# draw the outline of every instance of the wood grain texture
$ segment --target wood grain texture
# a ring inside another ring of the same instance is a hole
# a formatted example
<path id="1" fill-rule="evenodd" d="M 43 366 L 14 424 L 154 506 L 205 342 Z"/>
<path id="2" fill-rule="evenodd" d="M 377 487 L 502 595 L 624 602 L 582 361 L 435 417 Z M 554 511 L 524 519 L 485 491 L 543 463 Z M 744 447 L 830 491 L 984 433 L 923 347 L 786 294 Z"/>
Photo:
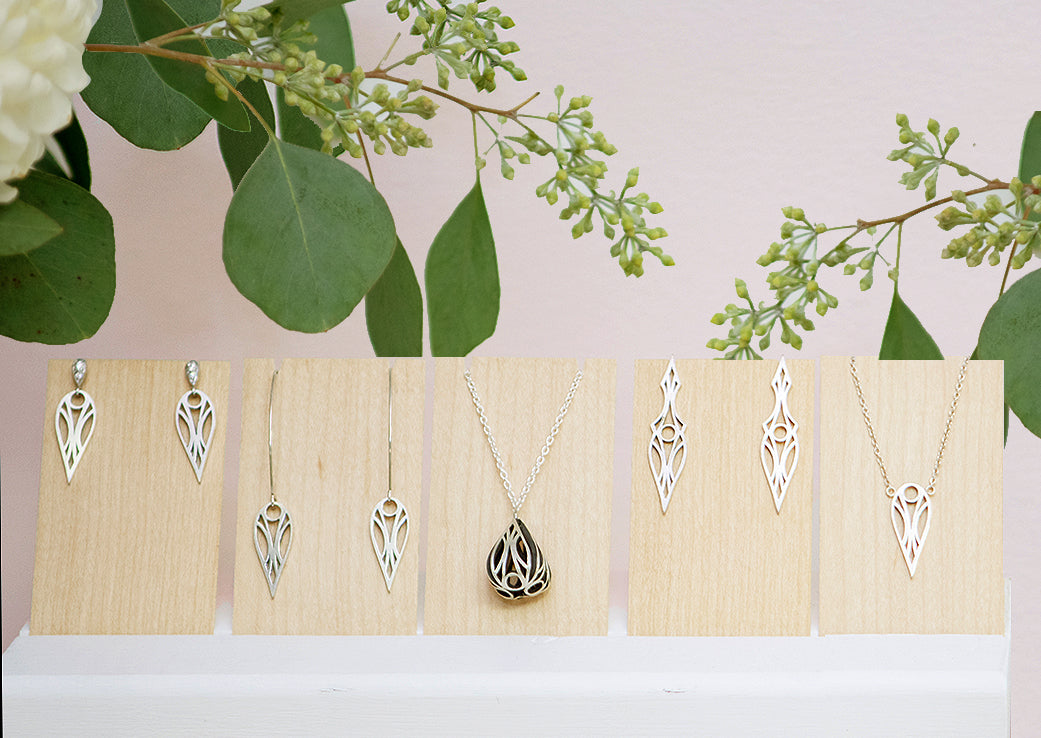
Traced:
<path id="1" fill-rule="evenodd" d="M 1001 361 L 971 361 L 932 500 L 930 529 L 913 580 L 909 577 L 891 522 L 891 501 L 886 494 L 850 376 L 848 356 L 822 358 L 820 480 L 820 630 L 821 634 L 851 633 L 1003 633 L 1004 587 L 1002 576 L 1002 501 L 1003 373 Z M 883 361 L 857 356 L 858 373 L 890 480 L 897 487 L 908 482 L 929 483 L 962 358 L 939 361 Z"/>
<path id="2" fill-rule="evenodd" d="M 256 515 L 269 500 L 268 445 L 268 410 L 273 360 L 247 360 L 245 369 L 236 544 L 233 632 L 243 634 L 346 635 L 413 634 L 417 631 L 418 560 L 421 501 L 425 372 L 422 360 L 396 359 L 393 366 L 393 492 L 409 511 L 409 535 L 391 592 L 387 591 L 370 538 L 369 523 L 374 506 L 387 495 L 388 395 L 388 359 L 287 359 L 281 364 L 274 392 L 273 435 L 275 494 L 293 518 L 293 539 L 275 599 L 271 598 L 255 549 L 253 530 Z"/>
<path id="3" fill-rule="evenodd" d="M 490 548 L 512 520 L 512 511 L 463 377 L 465 365 L 462 359 L 436 359 L 428 559 L 425 596 L 424 632 L 430 634 L 477 634 L 606 635 L 608 622 L 608 592 L 615 396 L 615 361 L 590 358 L 584 362 L 584 377 L 553 446 L 520 514 L 544 553 L 552 570 L 552 583 L 544 595 L 514 602 L 502 600 L 491 588 L 484 569 Z M 476 358 L 470 370 L 515 491 L 519 493 L 555 419 L 579 364 L 573 359 L 508 359 Z"/>
<path id="4" fill-rule="evenodd" d="M 84 389 L 93 397 L 96 408 L 95 430 L 72 480 L 67 483 L 55 434 L 55 411 L 62 397 L 74 388 L 69 359 L 49 361 L 37 538 L 30 627 L 32 634 L 212 634 L 216 604 L 217 567 L 230 365 L 226 362 L 200 362 L 198 386 L 215 404 L 216 425 L 201 485 L 179 440 L 175 421 L 177 401 L 190 388 L 184 375 L 185 361 L 89 360 Z"/>
<path id="5" fill-rule="evenodd" d="M 800 457 L 780 513 L 776 511 L 760 456 L 763 422 L 772 414 L 775 398 L 771 382 L 778 365 L 776 361 L 724 362 L 709 360 L 676 360 L 681 387 L 677 397 L 678 414 L 686 424 L 687 459 L 665 515 L 661 508 L 648 458 L 651 427 L 664 404 L 660 383 L 668 364 L 666 360 L 637 360 L 635 369 L 628 631 L 631 635 L 809 635 L 811 616 L 812 475 L 814 422 L 814 361 L 787 360 L 792 383 L 788 399 L 790 411 L 799 425 Z"/>

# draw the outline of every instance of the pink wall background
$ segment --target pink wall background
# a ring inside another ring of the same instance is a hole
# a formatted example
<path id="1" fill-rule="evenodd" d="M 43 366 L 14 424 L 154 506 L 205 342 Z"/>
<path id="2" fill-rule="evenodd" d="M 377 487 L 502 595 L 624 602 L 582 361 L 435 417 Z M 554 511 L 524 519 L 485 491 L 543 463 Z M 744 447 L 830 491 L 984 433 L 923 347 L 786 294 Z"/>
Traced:
<path id="1" fill-rule="evenodd" d="M 896 181 L 903 169 L 884 158 L 896 144 L 895 112 L 906 112 L 919 130 L 930 116 L 962 130 L 956 158 L 978 171 L 1007 180 L 1017 169 L 1022 132 L 1041 88 L 1041 69 L 1027 59 L 1025 16 L 959 0 L 938 5 L 895 2 L 748 4 L 594 2 L 587 0 L 549 5 L 515 0 L 504 8 L 518 23 L 507 35 L 522 46 L 517 60 L 532 81 L 524 89 L 502 82 L 494 99 L 508 106 L 541 89 L 532 110 L 549 111 L 553 85 L 563 81 L 568 94 L 591 94 L 597 125 L 619 149 L 612 163 L 614 183 L 633 165 L 641 166 L 640 187 L 667 208 L 657 221 L 672 234 L 662 244 L 678 264 L 668 270 L 649 262 L 643 279 L 624 278 L 599 235 L 572 241 L 568 227 L 532 191 L 549 173 L 542 162 L 518 168 L 515 182 L 503 181 L 493 161 L 482 179 L 498 247 L 503 305 L 496 335 L 476 350 L 483 355 L 609 356 L 619 359 L 620 408 L 631 398 L 632 361 L 639 356 L 714 356 L 704 342 L 721 333 L 707 319 L 733 298 L 733 277 L 745 277 L 755 296 L 765 297 L 764 272 L 753 261 L 777 237 L 783 204 L 800 205 L 812 219 L 834 224 L 893 215 L 920 205 L 921 193 L 905 193 Z M 51 347 L 0 340 L 0 452 L 2 459 L 3 644 L 5 649 L 29 616 L 41 442 L 54 442 L 43 400 L 46 359 L 57 357 L 231 359 L 233 378 L 220 582 L 221 597 L 230 598 L 242 359 L 257 356 L 371 356 L 362 309 L 323 336 L 293 334 L 275 326 L 233 289 L 220 263 L 222 220 L 231 192 L 211 128 L 181 152 L 162 154 L 134 149 L 79 104 L 94 166 L 94 193 L 114 214 L 118 287 L 110 318 L 96 336 L 73 347 Z M 1041 724 L 1041 550 L 1040 443 L 1013 419 L 1005 456 L 1005 572 L 1013 581 L 1013 716 L 1017 736 Z M 436 149 L 374 161 L 376 181 L 392 208 L 401 238 L 420 272 L 427 245 L 473 180 L 469 115 L 446 104 L 427 128 Z M 905 229 L 901 292 L 948 355 L 970 353 L 987 307 L 998 293 L 1002 270 L 938 259 L 945 237 L 928 215 Z M 839 274 L 822 277 L 842 303 L 806 340 L 802 357 L 876 352 L 892 292 L 882 271 L 868 294 Z M 401 25 L 383 11 L 384 2 L 360 1 L 349 5 L 360 64 L 373 67 Z M 628 456 L 617 460 L 613 566 L 623 570 L 627 558 Z M 619 422 L 619 448 L 625 447 L 629 430 Z"/>

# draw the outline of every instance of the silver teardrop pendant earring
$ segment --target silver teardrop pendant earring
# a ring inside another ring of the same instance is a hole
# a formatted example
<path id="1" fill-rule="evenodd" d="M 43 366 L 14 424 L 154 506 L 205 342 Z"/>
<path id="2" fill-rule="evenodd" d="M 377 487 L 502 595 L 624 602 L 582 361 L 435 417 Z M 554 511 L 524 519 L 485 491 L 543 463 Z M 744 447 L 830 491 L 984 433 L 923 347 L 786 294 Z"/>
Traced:
<path id="1" fill-rule="evenodd" d="M 515 495 L 509 478 L 469 371 L 464 372 L 464 376 L 503 485 L 513 508 L 514 519 L 496 542 L 487 557 L 486 570 L 492 587 L 503 599 L 514 600 L 539 595 L 548 588 L 551 578 L 551 570 L 538 544 L 519 516 L 519 512 L 548 454 L 583 376 L 580 369 L 575 376 L 554 423 L 519 495 Z"/>
<path id="2" fill-rule="evenodd" d="M 271 598 L 274 599 L 278 585 L 292 541 L 292 522 L 290 514 L 277 499 L 274 490 L 273 457 L 273 405 L 275 381 L 279 371 L 275 370 L 272 375 L 269 399 L 269 411 L 268 444 L 270 500 L 256 515 L 254 529 L 254 538 L 256 551 L 269 587 Z"/>
<path id="3" fill-rule="evenodd" d="M 387 466 L 388 488 L 386 496 L 375 506 L 370 519 L 370 538 L 389 593 L 408 538 L 409 528 L 409 519 L 407 511 L 402 502 L 393 496 L 392 475 L 392 456 L 393 424 L 392 404 L 393 398 L 391 374 L 388 370 L 388 409 Z"/>
<path id="4" fill-rule="evenodd" d="M 55 430 L 67 478 L 67 483 L 71 483 L 72 477 L 93 434 L 96 422 L 96 411 L 93 399 L 82 387 L 87 371 L 87 362 L 78 358 L 73 364 L 72 371 L 75 388 L 61 399 L 55 414 Z"/>
<path id="5" fill-rule="evenodd" d="M 213 403 L 207 395 L 196 387 L 199 371 L 198 361 L 189 360 L 185 368 L 185 374 L 191 389 L 183 394 L 178 403 L 175 415 L 175 422 L 179 437 L 200 485 L 213 435 L 216 421 Z"/>

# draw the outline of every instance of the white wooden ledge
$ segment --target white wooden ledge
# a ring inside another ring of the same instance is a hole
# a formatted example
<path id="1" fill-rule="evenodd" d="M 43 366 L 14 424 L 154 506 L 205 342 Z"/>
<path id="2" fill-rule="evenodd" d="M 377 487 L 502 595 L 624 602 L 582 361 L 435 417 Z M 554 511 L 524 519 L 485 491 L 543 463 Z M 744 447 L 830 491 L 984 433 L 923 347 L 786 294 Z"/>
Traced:
<path id="1" fill-rule="evenodd" d="M 595 638 L 469 637 L 263 637 L 230 635 L 225 613 L 214 636 L 19 636 L 3 656 L 3 726 L 8 735 L 451 735 L 822 735 L 1008 736 L 1009 732 L 1009 631 L 1003 636 L 841 636 L 794 638 L 642 638 L 622 636 Z"/>

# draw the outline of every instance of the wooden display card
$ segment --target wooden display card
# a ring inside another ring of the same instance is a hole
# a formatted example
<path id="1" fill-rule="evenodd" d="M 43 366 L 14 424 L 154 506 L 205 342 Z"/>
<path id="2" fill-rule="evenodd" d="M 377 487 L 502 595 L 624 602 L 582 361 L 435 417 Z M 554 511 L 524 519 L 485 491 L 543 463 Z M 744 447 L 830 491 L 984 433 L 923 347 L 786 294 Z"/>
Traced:
<path id="1" fill-rule="evenodd" d="M 851 378 L 848 357 L 828 357 L 821 360 L 820 530 L 820 633 L 1001 634 L 1004 629 L 1004 585 L 1002 574 L 1003 367 L 1001 361 L 973 361 L 969 364 L 931 502 L 929 527 L 913 579 L 909 575 L 891 520 L 891 499 L 887 496 Z M 866 403 L 891 483 L 897 488 L 908 482 L 927 484 L 936 460 L 962 358 L 939 361 L 884 361 L 858 356 L 856 361 Z"/>
<path id="2" fill-rule="evenodd" d="M 185 361 L 89 360 L 83 389 L 93 398 L 96 410 L 93 433 L 70 483 L 66 478 L 55 430 L 55 414 L 62 397 L 74 389 L 70 360 L 60 359 L 48 363 L 40 495 L 30 629 L 33 634 L 212 634 L 216 607 L 217 568 L 230 371 L 228 362 L 201 362 L 197 387 L 213 401 L 216 422 L 201 484 L 180 442 L 175 420 L 178 401 L 190 388 L 185 376 Z"/>
<path id="3" fill-rule="evenodd" d="M 725 362 L 710 360 L 676 360 L 680 387 L 676 399 L 677 416 L 685 422 L 686 460 L 664 515 L 647 453 L 654 423 L 664 405 L 661 381 L 669 362 L 665 360 L 638 360 L 635 369 L 628 629 L 629 635 L 697 636 L 802 636 L 811 634 L 812 494 L 814 430 L 814 361 L 786 360 L 792 384 L 788 396 L 789 411 L 798 424 L 799 458 L 778 515 L 760 455 L 764 423 L 773 413 L 776 398 L 771 383 L 778 368 L 777 361 Z"/>
<path id="4" fill-rule="evenodd" d="M 238 634 L 301 635 L 409 635 L 417 632 L 419 543 L 424 426 L 425 370 L 422 360 L 396 359 L 392 367 L 387 359 L 285 359 L 275 381 L 272 421 L 274 493 L 292 517 L 292 542 L 274 599 L 270 594 L 254 541 L 255 516 L 270 501 L 268 430 L 273 363 L 272 359 L 246 361 L 243 396 L 242 435 L 237 519 L 233 631 Z M 393 495 L 404 504 L 408 515 L 408 535 L 391 591 L 387 590 L 370 535 L 370 520 L 375 506 L 386 497 L 388 484 L 388 370 L 393 384 Z"/>
<path id="5" fill-rule="evenodd" d="M 550 588 L 536 597 L 507 602 L 494 592 L 486 574 L 486 560 L 490 549 L 512 520 L 512 510 L 465 382 L 463 359 L 436 359 L 428 558 L 425 595 L 424 633 L 440 635 L 606 635 L 608 622 L 608 591 L 614 430 L 615 368 L 614 360 L 586 359 L 582 381 L 551 449 L 520 514 L 544 554 L 552 572 Z M 579 365 L 574 359 L 476 358 L 470 371 L 515 493 L 519 494 L 554 422 Z"/>

